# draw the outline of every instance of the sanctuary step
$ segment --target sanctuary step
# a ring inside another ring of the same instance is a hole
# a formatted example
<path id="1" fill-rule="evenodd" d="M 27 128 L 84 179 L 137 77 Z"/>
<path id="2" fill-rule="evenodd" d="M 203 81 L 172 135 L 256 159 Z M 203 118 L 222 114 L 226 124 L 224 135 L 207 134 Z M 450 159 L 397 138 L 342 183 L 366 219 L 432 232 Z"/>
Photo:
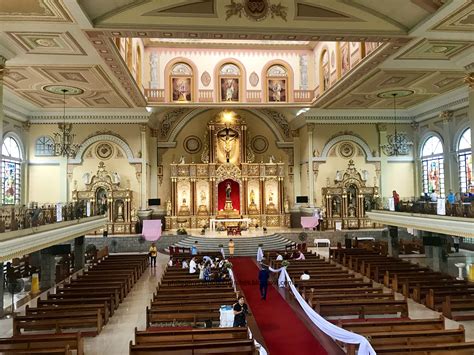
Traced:
<path id="1" fill-rule="evenodd" d="M 224 251 L 227 257 L 229 255 L 228 242 L 232 238 L 235 244 L 234 256 L 256 256 L 257 250 L 260 244 L 262 244 L 262 250 L 284 250 L 285 246 L 292 242 L 278 234 L 265 235 L 267 236 L 250 237 L 234 236 L 213 238 L 207 237 L 190 236 L 172 245 L 175 247 L 192 247 L 197 240 L 198 242 L 198 248 L 200 253 L 207 251 L 215 252 L 220 250 L 219 245 L 223 245 Z"/>

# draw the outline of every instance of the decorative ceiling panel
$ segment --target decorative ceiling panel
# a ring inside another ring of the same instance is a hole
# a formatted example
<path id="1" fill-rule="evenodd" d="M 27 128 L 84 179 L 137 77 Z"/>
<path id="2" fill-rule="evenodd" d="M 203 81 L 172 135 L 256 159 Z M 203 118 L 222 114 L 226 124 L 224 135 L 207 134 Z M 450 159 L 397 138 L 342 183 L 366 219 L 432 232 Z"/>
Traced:
<path id="1" fill-rule="evenodd" d="M 29 54 L 48 54 L 71 55 L 86 55 L 85 51 L 80 46 L 69 32 L 6 32 L 9 36 L 25 50 Z"/>
<path id="2" fill-rule="evenodd" d="M 474 2 L 471 0 L 467 0 L 466 5 L 462 7 L 457 11 L 451 14 L 433 27 L 431 30 L 434 31 L 449 31 L 474 32 Z"/>
<path id="3" fill-rule="evenodd" d="M 396 59 L 423 60 L 447 60 L 473 46 L 473 42 L 459 41 L 431 40 L 423 39 L 403 53 L 396 57 Z"/>
<path id="4" fill-rule="evenodd" d="M 5 85 L 14 91 L 19 95 L 41 107 L 50 108 L 62 107 L 63 103 L 62 97 L 45 90 L 44 88 L 52 85 L 61 86 L 71 86 L 84 92 L 78 95 L 67 98 L 67 106 L 78 108 L 88 107 L 105 108 L 126 108 L 131 106 L 127 99 L 118 91 L 100 66 L 77 67 L 63 66 L 33 66 L 31 67 L 9 67 L 7 73 L 4 78 Z"/>
<path id="5" fill-rule="evenodd" d="M 60 22 L 72 22 L 71 16 L 67 12 L 59 0 L 0 0 L 0 21 L 37 21 Z"/>

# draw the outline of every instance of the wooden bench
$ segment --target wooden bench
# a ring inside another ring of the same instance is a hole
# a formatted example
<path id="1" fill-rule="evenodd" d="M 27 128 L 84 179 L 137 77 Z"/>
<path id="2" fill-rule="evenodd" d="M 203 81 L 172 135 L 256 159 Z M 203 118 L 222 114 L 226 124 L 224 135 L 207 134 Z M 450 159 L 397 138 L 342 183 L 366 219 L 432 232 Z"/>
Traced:
<path id="1" fill-rule="evenodd" d="M 70 334 L 59 334 L 37 335 L 30 336 L 28 335 L 22 335 L 9 338 L 0 338 L 0 353 L 9 353 L 14 352 L 15 354 L 28 351 L 47 350 L 53 349 L 53 352 L 61 353 L 59 349 L 62 349 L 64 354 L 66 346 L 69 346 L 68 350 L 75 350 L 77 355 L 84 355 L 84 348 L 83 339 L 80 333 L 72 333 Z"/>

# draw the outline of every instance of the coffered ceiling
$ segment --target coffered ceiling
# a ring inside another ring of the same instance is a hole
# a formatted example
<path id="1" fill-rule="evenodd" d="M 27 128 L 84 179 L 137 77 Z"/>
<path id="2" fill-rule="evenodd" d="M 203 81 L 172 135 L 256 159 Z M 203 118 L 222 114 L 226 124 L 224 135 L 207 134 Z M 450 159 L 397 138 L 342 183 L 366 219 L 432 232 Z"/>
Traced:
<path id="1" fill-rule="evenodd" d="M 58 110 L 62 105 L 62 98 L 44 90 L 51 85 L 78 87 L 82 93 L 68 99 L 68 106 L 86 110 L 134 107 L 143 111 L 147 103 L 112 42 L 114 37 L 140 37 L 149 45 L 186 47 L 191 40 L 201 40 L 191 46 L 209 46 L 208 39 L 218 39 L 212 46 L 251 49 L 259 46 L 267 48 L 313 48 L 318 41 L 375 41 L 388 43 L 380 50 L 367 58 L 367 62 L 356 67 L 348 76 L 315 100 L 313 106 L 325 109 L 382 109 L 391 107 L 387 100 L 376 96 L 382 91 L 405 89 L 413 91 L 413 95 L 400 99 L 400 106 L 408 108 L 463 85 L 464 67 L 473 61 L 474 3 L 470 0 L 361 0 L 345 1 L 323 0 L 262 0 L 253 2 L 263 4 L 254 8 L 244 7 L 249 0 L 112 0 L 79 0 L 75 1 L 55 0 L 0 0 L 0 54 L 7 53 L 7 73 L 4 80 L 6 90 L 20 98 L 16 104 L 33 103 L 42 112 Z M 265 13 L 259 15 L 259 6 L 270 6 Z"/>

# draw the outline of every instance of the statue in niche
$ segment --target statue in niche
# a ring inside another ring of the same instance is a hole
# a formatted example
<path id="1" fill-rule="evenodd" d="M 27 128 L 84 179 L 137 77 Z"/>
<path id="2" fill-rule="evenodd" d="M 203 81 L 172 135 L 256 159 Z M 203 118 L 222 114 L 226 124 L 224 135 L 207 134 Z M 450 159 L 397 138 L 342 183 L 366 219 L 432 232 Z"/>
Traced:
<path id="1" fill-rule="evenodd" d="M 349 217 L 355 217 L 355 209 L 353 205 L 351 204 L 348 209 L 349 215 Z"/>
<path id="2" fill-rule="evenodd" d="M 253 189 L 252 189 L 250 193 L 250 200 L 251 204 L 255 204 L 255 193 Z"/>
<path id="3" fill-rule="evenodd" d="M 185 164 L 185 159 L 183 155 L 180 157 L 179 163 L 177 164 Z"/>
<path id="4" fill-rule="evenodd" d="M 340 216 L 340 201 L 338 197 L 334 197 L 332 200 L 332 205 L 333 215 L 336 216 Z"/>
<path id="5" fill-rule="evenodd" d="M 289 213 L 289 201 L 287 197 L 284 202 L 284 211 L 285 213 Z"/>
<path id="6" fill-rule="evenodd" d="M 347 195 L 348 203 L 353 205 L 356 203 L 357 199 L 357 188 L 353 185 L 349 185 L 349 186 L 347 189 Z"/>
<path id="7" fill-rule="evenodd" d="M 272 190 L 269 195 L 269 204 L 272 204 L 273 202 L 273 196 L 274 194 Z"/>
<path id="8" fill-rule="evenodd" d="M 342 181 L 342 171 L 338 170 L 336 172 L 336 176 L 335 180 L 338 181 Z"/>
<path id="9" fill-rule="evenodd" d="M 201 205 L 205 205 L 206 203 L 206 195 L 204 190 L 201 190 L 200 195 Z"/>
<path id="10" fill-rule="evenodd" d="M 362 170 L 362 179 L 363 181 L 367 181 L 369 176 L 369 174 L 367 170 Z"/>
<path id="11" fill-rule="evenodd" d="M 123 211 L 124 206 L 122 201 L 119 201 L 117 204 L 117 217 L 116 221 L 121 222 L 125 221 L 124 220 Z"/>
<path id="12" fill-rule="evenodd" d="M 90 175 L 92 174 L 88 173 L 84 173 L 82 177 L 83 182 L 86 186 L 87 185 L 90 183 Z"/>
<path id="13" fill-rule="evenodd" d="M 107 211 L 107 191 L 103 188 L 98 188 L 96 192 L 96 201 L 98 208 L 99 215 L 100 214 L 105 214 Z"/>
<path id="14" fill-rule="evenodd" d="M 226 199 L 227 201 L 231 199 L 231 193 L 232 189 L 231 188 L 231 184 L 229 183 L 227 183 L 225 191 L 226 195 Z"/>
<path id="15" fill-rule="evenodd" d="M 272 164 L 275 162 L 275 157 L 272 155 L 270 155 L 269 159 L 269 163 Z"/>

